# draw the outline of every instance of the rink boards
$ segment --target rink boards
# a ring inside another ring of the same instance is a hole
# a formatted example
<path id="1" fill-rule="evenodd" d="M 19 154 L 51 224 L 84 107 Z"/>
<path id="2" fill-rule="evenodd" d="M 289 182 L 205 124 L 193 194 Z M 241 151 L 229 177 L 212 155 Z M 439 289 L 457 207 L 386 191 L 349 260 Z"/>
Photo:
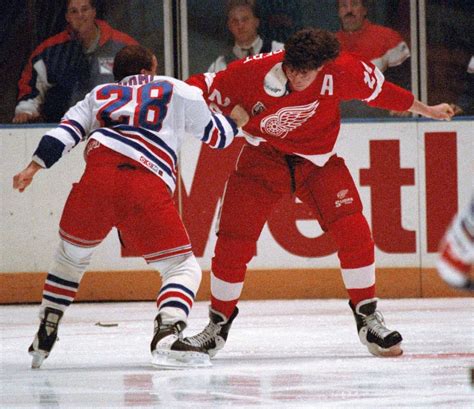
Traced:
<path id="1" fill-rule="evenodd" d="M 364 206 L 364 213 L 371 224 L 376 245 L 376 261 L 378 269 L 378 295 L 384 297 L 421 297 L 458 295 L 439 281 L 434 270 L 438 243 L 457 208 L 467 202 L 473 186 L 474 164 L 474 121 L 458 120 L 447 123 L 408 120 L 393 122 L 355 122 L 343 124 L 336 150 L 345 158 L 358 187 Z M 23 195 L 11 190 L 12 176 L 27 164 L 41 136 L 48 127 L 28 127 L 0 128 L 1 204 L 0 282 L 0 303 L 35 301 L 40 300 L 42 283 L 58 240 L 57 229 L 62 209 L 72 183 L 79 179 L 84 167 L 81 145 L 51 169 L 38 174 L 33 185 Z M 324 234 L 306 206 L 288 197 L 275 209 L 258 242 L 257 255 L 250 264 L 244 294 L 247 299 L 280 298 L 344 297 L 345 293 L 338 269 L 338 261 L 331 238 Z M 180 154 L 181 184 L 177 191 L 177 202 L 190 235 L 195 253 L 204 271 L 209 271 L 215 241 L 214 227 L 216 222 L 218 205 L 227 178 L 242 147 L 240 140 L 225 151 L 212 151 L 189 136 Z M 138 258 L 121 258 L 117 234 L 113 231 L 98 249 L 82 284 L 78 299 L 97 300 L 154 299 L 160 278 L 148 269 L 144 261 Z M 207 298 L 209 293 L 208 273 L 205 273 L 198 299 Z"/>

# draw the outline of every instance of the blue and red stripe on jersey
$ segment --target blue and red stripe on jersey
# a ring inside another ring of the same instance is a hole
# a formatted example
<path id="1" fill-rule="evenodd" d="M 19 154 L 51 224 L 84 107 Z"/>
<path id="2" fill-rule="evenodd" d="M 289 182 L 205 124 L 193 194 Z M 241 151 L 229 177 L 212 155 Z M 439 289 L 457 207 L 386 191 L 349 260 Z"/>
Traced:
<path id="1" fill-rule="evenodd" d="M 85 139 L 86 135 L 86 133 L 84 129 L 80 123 L 74 120 L 70 119 L 65 119 L 60 122 L 60 123 L 58 127 L 65 130 L 73 137 L 76 142 L 76 144 Z"/>
<path id="2" fill-rule="evenodd" d="M 226 134 L 224 127 L 221 121 L 217 115 L 213 114 L 209 122 L 204 131 L 204 134 L 200 141 L 210 145 L 211 147 L 221 149 L 227 145 Z M 228 123 L 231 125 L 235 135 L 238 131 L 233 121 L 229 119 Z"/>
<path id="3" fill-rule="evenodd" d="M 162 159 L 173 169 L 175 174 L 177 170 L 177 163 L 178 159 L 175 151 L 166 144 L 163 139 L 158 136 L 154 133 L 142 128 L 138 128 L 127 125 L 119 125 L 112 128 L 124 136 L 125 136 L 142 141 Z"/>
<path id="4" fill-rule="evenodd" d="M 123 145 L 123 149 L 109 147 L 112 149 L 130 158 L 138 161 L 137 156 L 142 155 L 154 165 L 152 168 L 143 164 L 142 165 L 146 167 L 159 176 L 163 178 L 172 191 L 174 191 L 177 177 L 176 172 L 176 162 L 170 158 L 166 150 L 162 149 L 162 147 L 152 146 L 140 137 L 141 131 L 137 131 L 135 135 L 129 134 L 125 135 L 124 133 L 112 129 L 100 128 L 91 133 L 91 137 L 102 142 L 107 146 L 107 142 L 99 136 L 111 139 L 119 143 L 119 145 Z M 163 176 L 163 173 L 167 175 L 166 180 Z M 136 157 L 131 154 L 136 153 Z"/>

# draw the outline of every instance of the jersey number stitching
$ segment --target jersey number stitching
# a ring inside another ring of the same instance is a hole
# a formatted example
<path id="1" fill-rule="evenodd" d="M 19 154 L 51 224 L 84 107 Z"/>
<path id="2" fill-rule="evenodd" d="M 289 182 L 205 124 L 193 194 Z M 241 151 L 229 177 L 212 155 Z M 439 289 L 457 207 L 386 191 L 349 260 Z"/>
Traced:
<path id="1" fill-rule="evenodd" d="M 373 69 L 369 66 L 363 62 L 361 63 L 363 64 L 365 69 L 364 72 L 364 82 L 368 85 L 370 89 L 373 89 L 377 80 L 375 76 L 376 75 L 372 75 L 373 71 Z"/>
<path id="2" fill-rule="evenodd" d="M 173 87 L 171 83 L 164 81 L 148 83 L 137 88 L 137 94 L 136 105 L 132 119 L 130 115 L 120 115 L 120 109 L 132 101 L 133 97 L 133 88 L 122 85 L 107 85 L 98 90 L 96 94 L 97 100 L 107 100 L 112 99 L 100 108 L 97 113 L 96 118 L 102 127 L 111 127 L 115 125 L 126 124 L 147 129 L 158 132 L 161 128 L 168 111 L 168 105 L 171 99 Z"/>

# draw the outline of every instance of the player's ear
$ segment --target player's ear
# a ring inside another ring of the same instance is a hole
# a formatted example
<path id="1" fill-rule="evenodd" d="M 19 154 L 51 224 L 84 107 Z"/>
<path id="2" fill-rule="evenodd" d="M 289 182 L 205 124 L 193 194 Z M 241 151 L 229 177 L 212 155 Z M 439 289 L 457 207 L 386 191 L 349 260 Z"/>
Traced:
<path id="1" fill-rule="evenodd" d="M 148 75 L 156 75 L 156 73 L 151 70 L 145 69 L 141 69 L 139 73 L 139 74 Z"/>

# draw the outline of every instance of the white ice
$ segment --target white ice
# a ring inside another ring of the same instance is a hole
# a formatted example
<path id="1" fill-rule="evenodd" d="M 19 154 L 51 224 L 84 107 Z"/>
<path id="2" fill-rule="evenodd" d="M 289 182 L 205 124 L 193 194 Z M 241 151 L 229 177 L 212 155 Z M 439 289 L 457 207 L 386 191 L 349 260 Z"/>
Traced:
<path id="1" fill-rule="evenodd" d="M 78 303 L 70 307 L 61 323 L 58 343 L 39 371 L 30 369 L 31 358 L 26 351 L 37 328 L 37 305 L 19 306 L 0 306 L 1 351 L 0 384 L 0 408 L 9 408 L 235 408 L 474 408 L 474 391 L 471 379 L 471 369 L 474 365 L 474 305 L 472 297 L 445 299 L 415 299 L 381 300 L 379 306 L 389 327 L 400 331 L 404 338 L 404 356 L 396 358 L 378 358 L 371 356 L 358 340 L 351 311 L 344 300 L 249 301 L 240 303 L 240 313 L 235 321 L 226 346 L 213 361 L 213 367 L 208 369 L 160 370 L 150 366 L 149 343 L 151 339 L 155 307 L 153 302 L 125 303 Z M 207 303 L 198 302 L 191 314 L 186 334 L 195 334 L 207 324 Z M 98 321 L 119 324 L 115 327 L 95 326 Z"/>

